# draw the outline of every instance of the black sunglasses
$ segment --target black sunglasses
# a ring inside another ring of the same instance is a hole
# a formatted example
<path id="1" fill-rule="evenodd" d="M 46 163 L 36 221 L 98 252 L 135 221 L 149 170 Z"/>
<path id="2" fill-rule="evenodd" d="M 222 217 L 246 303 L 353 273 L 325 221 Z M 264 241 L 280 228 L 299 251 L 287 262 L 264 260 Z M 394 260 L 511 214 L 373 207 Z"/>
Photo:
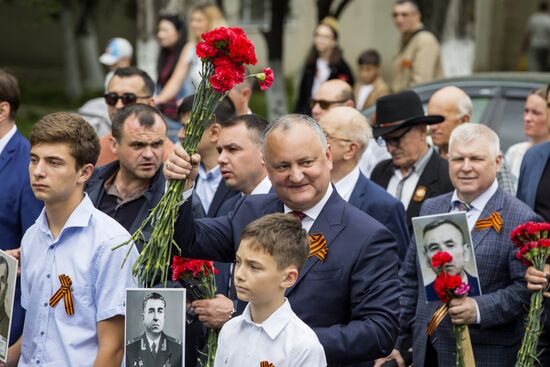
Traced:
<path id="1" fill-rule="evenodd" d="M 412 127 L 407 128 L 400 134 L 396 136 L 388 137 L 378 137 L 377 141 L 379 145 L 383 145 L 397 147 L 401 144 L 400 143 L 401 139 L 410 131 L 411 131 L 414 126 L 410 126 Z"/>
<path id="2" fill-rule="evenodd" d="M 331 105 L 339 103 L 343 103 L 347 101 L 346 100 L 330 101 L 325 100 L 321 100 L 311 99 L 310 104 L 310 108 L 312 108 L 317 104 L 324 110 L 329 109 Z"/>
<path id="3" fill-rule="evenodd" d="M 133 93 L 124 93 L 123 95 L 119 95 L 113 92 L 109 93 L 105 93 L 104 95 L 105 103 L 111 106 L 115 106 L 120 98 L 120 100 L 121 100 L 124 106 L 125 106 L 136 103 L 137 99 L 140 98 L 149 98 L 152 96 L 137 96 Z"/>

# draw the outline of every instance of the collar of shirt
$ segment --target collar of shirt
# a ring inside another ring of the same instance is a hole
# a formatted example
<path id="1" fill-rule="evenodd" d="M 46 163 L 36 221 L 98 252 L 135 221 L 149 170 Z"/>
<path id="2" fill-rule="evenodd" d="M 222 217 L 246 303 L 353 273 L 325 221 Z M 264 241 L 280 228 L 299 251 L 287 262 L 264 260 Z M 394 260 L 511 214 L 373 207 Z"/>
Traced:
<path id="1" fill-rule="evenodd" d="M 290 320 L 292 315 L 292 311 L 288 299 L 285 298 L 284 303 L 267 318 L 262 324 L 258 324 L 253 321 L 251 317 L 250 302 L 246 307 L 243 313 L 243 319 L 245 323 L 258 327 L 261 327 L 273 341 L 286 326 Z"/>
<path id="2" fill-rule="evenodd" d="M 16 126 L 14 125 L 8 132 L 4 137 L 0 138 L 0 153 L 1 155 L 3 151 L 12 137 L 14 136 L 17 130 Z"/>
<path id="3" fill-rule="evenodd" d="M 302 227 L 309 232 L 314 223 L 324 206 L 329 199 L 332 194 L 333 190 L 332 184 L 329 183 L 327 190 L 323 198 L 316 204 L 312 207 L 302 212 L 307 215 L 302 221 Z M 288 213 L 294 211 L 285 205 L 284 206 L 284 213 Z"/>
<path id="4" fill-rule="evenodd" d="M 498 183 L 496 179 L 495 179 L 491 186 L 484 192 L 475 199 L 470 203 L 467 203 L 472 207 L 467 213 L 468 224 L 470 230 L 474 227 L 475 223 L 478 219 L 485 207 L 488 202 L 491 198 L 496 192 L 498 188 Z M 453 192 L 450 205 L 455 201 L 462 201 L 458 196 L 456 188 Z M 459 210 L 453 209 L 452 208 L 451 213 Z"/>
<path id="5" fill-rule="evenodd" d="M 138 199 L 145 194 L 149 187 L 149 184 L 142 187 L 138 188 L 132 192 L 128 193 L 126 196 L 122 195 L 118 189 L 118 187 L 114 184 L 118 170 L 118 168 L 113 175 L 107 179 L 104 183 L 104 189 L 107 194 L 111 195 L 116 197 L 118 206 L 120 206 L 124 204 L 132 201 Z"/>
<path id="6" fill-rule="evenodd" d="M 75 227 L 87 227 L 89 224 L 91 216 L 95 208 L 93 204 L 86 193 L 84 193 L 84 197 L 80 203 L 73 211 L 67 220 L 62 229 L 59 235 L 54 243 L 59 241 L 63 234 L 68 228 Z M 38 217 L 36 221 L 39 230 L 53 238 L 48 223 L 46 209 L 44 208 L 41 213 Z"/>
<path id="7" fill-rule="evenodd" d="M 152 352 L 157 352 L 159 349 L 159 345 L 161 337 L 159 333 L 159 336 L 155 339 L 150 339 L 146 333 L 146 338 L 149 344 L 149 347 Z M 155 349 L 154 351 L 152 347 L 153 343 L 155 344 Z"/>
<path id="8" fill-rule="evenodd" d="M 201 164 L 199 167 L 198 177 L 203 180 L 206 181 L 218 180 L 218 181 L 222 178 L 221 175 L 221 171 L 219 165 L 216 166 L 210 170 L 211 171 L 206 172 L 204 166 Z"/>
<path id="9" fill-rule="evenodd" d="M 271 189 L 272 185 L 267 175 L 266 175 L 262 181 L 254 188 L 250 194 L 250 195 L 263 194 L 268 194 Z"/>
<path id="10" fill-rule="evenodd" d="M 345 201 L 349 201 L 352 192 L 358 180 L 360 175 L 360 171 L 357 165 L 353 170 L 341 179 L 338 182 L 334 183 L 336 190 Z"/>

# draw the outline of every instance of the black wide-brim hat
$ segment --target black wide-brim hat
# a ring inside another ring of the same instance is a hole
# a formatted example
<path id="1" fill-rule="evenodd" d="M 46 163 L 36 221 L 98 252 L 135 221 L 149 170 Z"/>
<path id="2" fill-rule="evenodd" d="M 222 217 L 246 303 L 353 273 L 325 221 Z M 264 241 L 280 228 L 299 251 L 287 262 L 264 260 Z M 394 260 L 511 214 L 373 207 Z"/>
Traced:
<path id="1" fill-rule="evenodd" d="M 420 97 L 412 90 L 402 92 L 381 97 L 376 102 L 376 124 L 373 129 L 374 138 L 382 137 L 398 129 L 409 127 L 416 125 L 423 124 L 427 125 L 436 124 L 444 121 L 444 117 L 440 115 L 425 115 Z"/>

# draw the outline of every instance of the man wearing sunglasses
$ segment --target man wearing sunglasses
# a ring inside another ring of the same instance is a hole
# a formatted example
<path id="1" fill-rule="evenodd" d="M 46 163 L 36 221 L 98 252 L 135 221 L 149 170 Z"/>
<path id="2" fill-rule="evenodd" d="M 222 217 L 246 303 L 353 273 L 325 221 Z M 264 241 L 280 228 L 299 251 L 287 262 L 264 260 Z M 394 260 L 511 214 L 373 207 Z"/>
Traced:
<path id="1" fill-rule="evenodd" d="M 317 91 L 311 101 L 312 116 L 316 121 L 320 121 L 322 117 L 335 107 L 345 106 L 355 108 L 355 102 L 352 87 L 347 83 L 341 80 L 335 79 L 322 83 Z M 380 162 L 391 157 L 385 148 L 380 146 L 370 139 L 369 143 L 360 160 L 359 165 L 361 171 L 366 177 L 370 177 L 373 168 Z"/>
<path id="2" fill-rule="evenodd" d="M 379 163 L 372 172 L 371 179 L 384 188 L 392 195 L 402 202 L 406 209 L 409 230 L 411 226 L 411 218 L 419 215 L 421 206 L 425 199 L 443 194 L 452 191 L 453 187 L 449 177 L 447 160 L 440 157 L 426 141 L 426 126 L 444 121 L 441 115 L 425 115 L 419 96 L 412 90 L 399 93 L 379 98 L 376 103 L 377 123 L 373 130 L 374 136 L 380 144 L 385 145 L 392 158 Z"/>
<path id="3" fill-rule="evenodd" d="M 415 85 L 427 82 L 442 77 L 443 75 L 440 57 L 440 46 L 435 36 L 430 32 L 425 29 L 421 21 L 421 14 L 417 3 L 413 0 L 399 0 L 395 2 L 393 10 L 393 17 L 396 27 L 401 34 L 401 38 L 399 50 L 393 61 L 393 79 L 391 87 L 394 92 L 402 91 L 410 88 Z"/>
<path id="4" fill-rule="evenodd" d="M 139 103 L 148 105 L 155 106 L 153 96 L 155 87 L 155 83 L 145 71 L 135 67 L 125 67 L 116 69 L 109 83 L 104 97 L 107 107 L 109 118 L 112 120 L 117 111 L 128 105 Z M 118 158 L 112 151 L 109 142 L 113 139 L 110 133 L 100 139 L 100 143 L 101 149 L 97 164 L 98 167 L 114 161 Z M 165 144 L 166 153 L 163 157 L 163 161 L 173 149 L 173 145 L 167 137 Z"/>

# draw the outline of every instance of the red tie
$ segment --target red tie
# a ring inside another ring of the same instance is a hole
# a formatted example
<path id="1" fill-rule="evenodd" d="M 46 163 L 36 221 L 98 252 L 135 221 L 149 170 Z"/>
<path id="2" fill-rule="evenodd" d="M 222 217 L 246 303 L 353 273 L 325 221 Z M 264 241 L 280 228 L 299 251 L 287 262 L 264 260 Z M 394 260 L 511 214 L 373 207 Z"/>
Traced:
<path id="1" fill-rule="evenodd" d="M 301 222 L 307 215 L 304 213 L 300 211 L 291 211 L 289 214 L 293 215 L 296 218 Z"/>

